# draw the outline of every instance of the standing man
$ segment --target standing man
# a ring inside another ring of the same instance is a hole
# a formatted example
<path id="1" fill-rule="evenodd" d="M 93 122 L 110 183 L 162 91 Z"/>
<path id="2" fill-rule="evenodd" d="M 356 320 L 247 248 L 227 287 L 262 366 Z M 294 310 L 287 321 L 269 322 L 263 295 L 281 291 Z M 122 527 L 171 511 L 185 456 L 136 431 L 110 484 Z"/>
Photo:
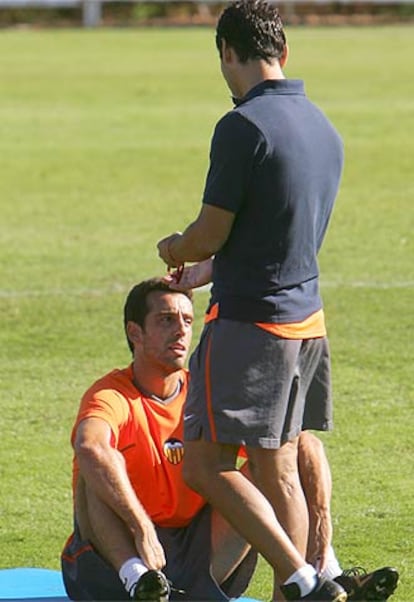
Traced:
<path id="1" fill-rule="evenodd" d="M 346 600 L 346 593 L 338 584 L 320 579 L 313 567 L 305 562 L 308 533 L 308 513 L 298 471 L 298 440 L 302 429 L 328 430 L 332 428 L 332 409 L 330 393 L 330 360 L 319 287 L 317 255 L 323 241 L 338 190 L 343 164 L 343 147 L 339 136 L 324 114 L 306 98 L 302 81 L 285 79 L 283 71 L 289 53 L 281 20 L 275 7 L 261 0 L 240 0 L 228 6 L 219 19 L 216 36 L 222 72 L 234 98 L 235 108 L 218 121 L 211 146 L 210 162 L 201 211 L 183 233 L 175 233 L 157 243 L 160 256 L 169 267 L 178 267 L 189 261 L 212 267 L 212 294 L 204 331 L 190 363 L 191 383 L 185 414 L 186 457 L 184 467 L 187 482 L 213 505 L 275 569 L 275 579 L 287 600 Z M 245 445 L 256 488 L 235 468 L 238 446 Z"/>

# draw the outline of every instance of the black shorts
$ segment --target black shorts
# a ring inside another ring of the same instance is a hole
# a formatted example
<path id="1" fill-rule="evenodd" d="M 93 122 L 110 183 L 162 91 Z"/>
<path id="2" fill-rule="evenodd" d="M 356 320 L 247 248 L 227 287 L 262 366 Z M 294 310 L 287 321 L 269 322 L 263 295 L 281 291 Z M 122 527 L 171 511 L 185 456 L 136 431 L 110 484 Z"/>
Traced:
<path id="1" fill-rule="evenodd" d="M 157 534 L 164 548 L 167 560 L 167 564 L 163 571 L 174 587 L 183 590 L 185 594 L 172 591 L 170 599 L 186 601 L 190 600 L 199 601 L 205 600 L 214 601 L 223 601 L 241 596 L 248 586 L 253 575 L 257 560 L 257 554 L 252 550 L 220 588 L 210 573 L 211 553 L 211 510 L 209 506 L 205 506 L 186 528 L 157 528 Z M 97 553 L 88 541 L 81 540 L 77 526 L 68 541 L 61 555 L 62 574 L 67 594 L 72 600 L 83 601 L 91 600 L 100 601 L 125 601 L 130 600 L 129 596 L 120 580 L 118 573 Z"/>
<path id="2" fill-rule="evenodd" d="M 300 340 L 280 338 L 253 324 L 218 318 L 205 326 L 199 344 L 190 359 L 190 387 L 185 408 L 185 440 L 204 439 L 221 443 L 275 449 L 307 429 L 328 430 L 332 428 L 332 408 L 329 346 L 326 337 Z"/>

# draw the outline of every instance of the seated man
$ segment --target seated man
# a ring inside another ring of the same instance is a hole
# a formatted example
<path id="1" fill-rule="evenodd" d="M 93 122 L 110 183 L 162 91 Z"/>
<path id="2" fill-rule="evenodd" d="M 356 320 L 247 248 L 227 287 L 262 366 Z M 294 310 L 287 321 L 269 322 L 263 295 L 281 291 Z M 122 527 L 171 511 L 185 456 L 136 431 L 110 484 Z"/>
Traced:
<path id="1" fill-rule="evenodd" d="M 256 554 L 199 495 L 189 489 L 182 480 L 183 434 L 182 416 L 188 377 L 184 367 L 191 340 L 193 313 L 190 292 L 172 290 L 161 279 L 152 279 L 135 286 L 128 295 L 124 310 L 124 326 L 133 361 L 127 369 L 113 371 L 98 381 L 84 394 L 72 434 L 72 441 L 75 453 L 73 469 L 74 517 L 74 532 L 68 540 L 62 553 L 63 578 L 68 595 L 74 600 L 139 600 L 164 601 L 177 598 L 181 600 L 224 600 L 241 595 L 249 583 L 256 565 Z M 329 468 L 320 440 L 304 432 L 300 449 L 300 468 L 310 516 L 309 561 L 331 570 L 330 579 L 345 579 L 332 552 L 328 553 L 331 537 Z M 367 575 L 364 582 L 353 576 L 341 586 L 354 591 L 349 600 L 385 600 L 395 588 L 397 576 L 393 569 L 384 568 Z"/>
<path id="2" fill-rule="evenodd" d="M 133 356 L 132 365 L 122 370 L 115 370 L 99 380 L 84 394 L 72 434 L 72 442 L 75 454 L 73 467 L 74 531 L 62 553 L 63 577 L 68 596 L 74 600 L 126 600 L 131 599 L 157 601 L 178 597 L 182 600 L 223 600 L 241 595 L 248 584 L 256 563 L 256 555 L 197 494 L 186 486 L 182 478 L 183 436 L 182 410 L 187 391 L 188 373 L 183 369 L 191 341 L 193 316 L 191 294 L 172 291 L 160 280 L 152 279 L 135 286 L 128 295 L 124 310 L 125 333 Z M 170 591 L 169 581 L 185 592 Z"/>

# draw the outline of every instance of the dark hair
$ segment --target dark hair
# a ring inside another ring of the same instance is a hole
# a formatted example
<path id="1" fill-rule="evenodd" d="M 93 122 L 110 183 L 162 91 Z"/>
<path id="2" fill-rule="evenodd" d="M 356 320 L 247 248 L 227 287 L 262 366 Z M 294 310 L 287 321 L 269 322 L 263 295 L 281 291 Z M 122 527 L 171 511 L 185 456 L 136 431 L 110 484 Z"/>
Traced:
<path id="1" fill-rule="evenodd" d="M 216 45 L 221 57 L 222 39 L 235 50 L 240 62 L 244 63 L 251 59 L 262 59 L 269 63 L 274 59 L 278 59 L 282 56 L 286 42 L 286 37 L 283 29 L 283 25 L 277 7 L 263 0 L 238 0 L 233 2 L 224 10 L 219 19 L 216 30 Z"/>
<path id="2" fill-rule="evenodd" d="M 173 290 L 160 278 L 152 278 L 135 285 L 128 294 L 124 307 L 124 328 L 129 348 L 133 353 L 133 346 L 128 337 L 127 330 L 127 323 L 131 321 L 144 328 L 145 319 L 149 311 L 147 300 L 149 294 L 155 291 L 182 294 L 186 295 L 192 301 L 192 290 L 182 292 Z"/>

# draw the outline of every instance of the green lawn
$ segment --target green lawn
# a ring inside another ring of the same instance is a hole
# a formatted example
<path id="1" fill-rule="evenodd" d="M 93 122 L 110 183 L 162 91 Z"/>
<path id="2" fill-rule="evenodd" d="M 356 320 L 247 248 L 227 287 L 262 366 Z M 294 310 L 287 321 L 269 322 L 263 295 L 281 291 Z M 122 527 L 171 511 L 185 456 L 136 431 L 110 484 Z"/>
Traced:
<path id="1" fill-rule="evenodd" d="M 208 160 L 209 143 L 215 121 L 232 106 L 218 66 L 212 29 L 141 29 L 137 30 L 63 31 L 4 31 L 0 33 L 0 143 L 1 255 L 0 318 L 1 389 L 0 514 L 1 567 L 28 566 L 59 567 L 59 551 L 71 528 L 70 472 L 71 468 L 70 430 L 81 393 L 97 376 L 130 360 L 123 338 L 121 314 L 125 293 L 135 282 L 164 270 L 154 247 L 158 238 L 184 226 L 198 211 Z M 409 602 L 414 585 L 413 522 L 413 311 L 414 267 L 413 222 L 414 91 L 412 64 L 414 37 L 412 27 L 294 29 L 287 30 L 292 53 L 285 75 L 305 79 L 307 92 L 332 118 L 345 140 L 346 167 L 337 206 L 321 257 L 322 285 L 333 357 L 336 431 L 323 436 L 334 473 L 334 546 L 344 567 L 357 564 L 370 568 L 390 564 L 400 569 L 402 579 L 394 602 Z M 268 601 L 270 594 L 270 570 L 262 563 L 248 594 Z M 196 340 L 207 294 L 196 295 Z"/>

